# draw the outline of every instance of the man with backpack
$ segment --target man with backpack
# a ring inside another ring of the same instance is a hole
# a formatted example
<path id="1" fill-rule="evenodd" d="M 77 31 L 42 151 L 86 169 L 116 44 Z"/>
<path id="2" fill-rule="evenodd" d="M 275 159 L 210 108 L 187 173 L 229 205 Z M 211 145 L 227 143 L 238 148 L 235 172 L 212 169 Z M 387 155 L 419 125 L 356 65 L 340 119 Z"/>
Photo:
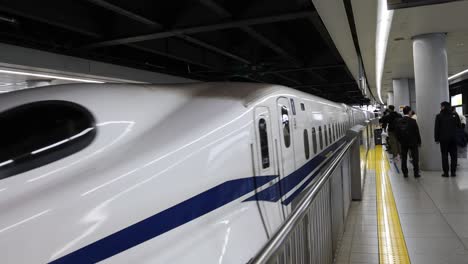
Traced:
<path id="1" fill-rule="evenodd" d="M 448 155 L 450 152 L 451 161 L 450 168 L 452 177 L 456 176 L 457 158 L 457 130 L 461 127 L 461 123 L 458 114 L 452 112 L 450 103 L 445 101 L 441 103 L 441 109 L 440 113 L 436 116 L 434 133 L 435 141 L 438 145 L 440 142 L 440 147 L 442 158 L 442 165 L 444 173 L 443 172 L 442 177 L 448 177 L 449 165 L 448 159 Z"/>
<path id="2" fill-rule="evenodd" d="M 393 154 L 393 158 L 396 158 L 400 152 L 400 146 L 397 140 L 395 132 L 395 126 L 397 122 L 401 117 L 401 115 L 395 111 L 395 107 L 392 105 L 387 106 L 389 110 L 389 114 L 381 118 L 380 122 L 384 125 L 382 126 L 387 126 L 388 138 L 388 142 L 390 149 L 390 153 Z"/>
<path id="3" fill-rule="evenodd" d="M 396 122 L 395 129 L 395 133 L 401 147 L 401 167 L 404 177 L 408 177 L 408 170 L 407 165 L 408 151 L 410 151 L 413 159 L 414 178 L 420 178 L 419 169 L 419 150 L 418 148 L 421 144 L 421 139 L 418 126 L 416 120 L 410 117 L 411 112 L 411 108 L 409 106 L 405 106 L 403 110 L 404 117 L 400 119 Z"/>

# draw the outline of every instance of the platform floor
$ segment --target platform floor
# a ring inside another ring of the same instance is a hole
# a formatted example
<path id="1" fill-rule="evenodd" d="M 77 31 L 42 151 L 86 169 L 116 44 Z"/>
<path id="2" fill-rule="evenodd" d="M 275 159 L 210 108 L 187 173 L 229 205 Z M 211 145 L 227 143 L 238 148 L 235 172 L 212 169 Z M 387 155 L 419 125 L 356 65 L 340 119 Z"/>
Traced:
<path id="1" fill-rule="evenodd" d="M 413 178 L 411 167 L 409 178 L 405 179 L 400 171 L 400 164 L 394 164 L 387 156 L 384 151 L 380 149 L 383 154 L 374 156 L 375 166 L 368 166 L 367 177 L 364 192 L 364 196 L 362 202 L 353 202 L 348 216 L 344 235 L 341 241 L 335 263 L 341 264 L 348 263 L 409 263 L 402 258 L 396 258 L 393 262 L 385 261 L 382 256 L 391 250 L 389 243 L 385 243 L 385 232 L 378 232 L 378 223 L 376 181 L 376 167 L 386 164 L 389 169 L 382 172 L 389 177 L 399 220 L 398 224 L 403 232 L 404 242 L 410 262 L 414 264 L 468 264 L 468 160 L 459 159 L 460 164 L 457 173 L 457 177 L 443 178 L 440 172 L 421 172 L 422 177 L 418 179 Z M 381 247 L 379 252 L 379 242 Z"/>

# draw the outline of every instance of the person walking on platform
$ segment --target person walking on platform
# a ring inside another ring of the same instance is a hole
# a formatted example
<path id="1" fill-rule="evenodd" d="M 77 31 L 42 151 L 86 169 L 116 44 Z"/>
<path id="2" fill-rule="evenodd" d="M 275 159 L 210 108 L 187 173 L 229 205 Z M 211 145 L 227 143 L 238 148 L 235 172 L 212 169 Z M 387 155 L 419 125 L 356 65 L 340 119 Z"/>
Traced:
<path id="1" fill-rule="evenodd" d="M 465 116 L 457 112 L 455 107 L 451 107 L 452 112 L 458 115 L 459 119 L 460 119 L 461 127 L 464 128 L 466 127 L 466 118 L 464 117 Z"/>
<path id="2" fill-rule="evenodd" d="M 467 136 L 465 132 L 466 122 L 466 118 L 461 114 L 457 112 L 455 107 L 452 107 L 452 112 L 456 114 L 457 114 L 460 119 L 461 127 L 457 129 L 456 135 L 457 149 L 457 158 L 460 159 L 466 159 L 467 157 Z"/>
<path id="3" fill-rule="evenodd" d="M 420 178 L 419 169 L 419 149 L 418 149 L 421 144 L 421 139 L 418 126 L 416 121 L 411 116 L 411 107 L 405 106 L 403 110 L 404 117 L 398 120 L 395 126 L 395 133 L 401 147 L 401 167 L 404 177 L 408 177 L 407 159 L 408 155 L 408 151 L 410 151 L 413 161 L 413 169 L 415 178 Z"/>
<path id="4" fill-rule="evenodd" d="M 448 155 L 450 154 L 451 160 L 450 166 L 451 172 L 452 177 L 456 176 L 457 158 L 457 140 L 456 142 L 457 129 L 461 127 L 461 123 L 458 114 L 452 112 L 451 107 L 449 102 L 445 101 L 441 103 L 441 109 L 440 113 L 436 116 L 434 133 L 435 141 L 438 145 L 440 142 L 440 147 L 442 159 L 442 163 L 443 171 L 442 177 L 448 177 L 449 165 L 448 159 Z"/>
<path id="5" fill-rule="evenodd" d="M 385 126 L 387 126 L 387 130 L 389 138 L 389 142 L 388 142 L 390 149 L 390 153 L 393 154 L 393 158 L 396 158 L 400 152 L 400 146 L 396 137 L 395 132 L 395 125 L 398 119 L 402 118 L 402 116 L 394 110 L 396 108 L 392 105 L 387 106 L 389 110 L 389 114 L 383 117 L 382 116 L 381 123 Z"/>

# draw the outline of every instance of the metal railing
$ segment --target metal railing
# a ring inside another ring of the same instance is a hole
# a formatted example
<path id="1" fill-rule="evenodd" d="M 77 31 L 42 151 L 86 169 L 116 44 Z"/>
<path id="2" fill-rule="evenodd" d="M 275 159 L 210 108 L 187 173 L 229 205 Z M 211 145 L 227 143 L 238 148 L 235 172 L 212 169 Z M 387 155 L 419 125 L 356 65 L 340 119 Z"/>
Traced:
<path id="1" fill-rule="evenodd" d="M 334 218 L 332 211 L 332 190 L 331 177 L 336 174 L 335 172 L 350 148 L 358 138 L 353 138 L 342 148 L 337 156 L 331 161 L 315 184 L 309 188 L 306 194 L 299 203 L 295 210 L 289 216 L 285 222 L 253 259 L 250 260 L 249 264 L 278 263 L 318 263 L 323 264 L 333 262 L 333 249 L 332 226 Z"/>

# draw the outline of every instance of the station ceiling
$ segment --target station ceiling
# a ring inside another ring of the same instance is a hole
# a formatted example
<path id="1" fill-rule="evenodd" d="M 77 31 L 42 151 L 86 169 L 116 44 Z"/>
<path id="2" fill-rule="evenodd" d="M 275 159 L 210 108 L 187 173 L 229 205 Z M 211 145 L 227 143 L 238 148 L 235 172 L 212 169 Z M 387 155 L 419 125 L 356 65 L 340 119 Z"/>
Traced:
<path id="1" fill-rule="evenodd" d="M 319 16 L 310 0 L 185 0 L 163 1 L 141 0 L 81 0 L 73 1 L 51 0 L 38 1 L 20 0 L 0 0 L 0 42 L 12 44 L 153 71 L 206 81 L 242 81 L 281 84 L 333 100 L 353 104 L 361 104 L 367 102 L 336 48 Z"/>
<path id="2" fill-rule="evenodd" d="M 442 32 L 446 34 L 446 48 L 448 64 L 448 75 L 451 76 L 468 68 L 468 25 L 466 22 L 466 13 L 468 10 L 468 1 L 443 1 L 441 0 L 439 4 L 427 5 L 416 7 L 397 9 L 393 12 L 393 17 L 387 45 L 386 57 L 382 79 L 382 95 L 393 90 L 392 80 L 402 78 L 414 78 L 413 44 L 412 39 L 415 36 L 437 32 Z"/>

